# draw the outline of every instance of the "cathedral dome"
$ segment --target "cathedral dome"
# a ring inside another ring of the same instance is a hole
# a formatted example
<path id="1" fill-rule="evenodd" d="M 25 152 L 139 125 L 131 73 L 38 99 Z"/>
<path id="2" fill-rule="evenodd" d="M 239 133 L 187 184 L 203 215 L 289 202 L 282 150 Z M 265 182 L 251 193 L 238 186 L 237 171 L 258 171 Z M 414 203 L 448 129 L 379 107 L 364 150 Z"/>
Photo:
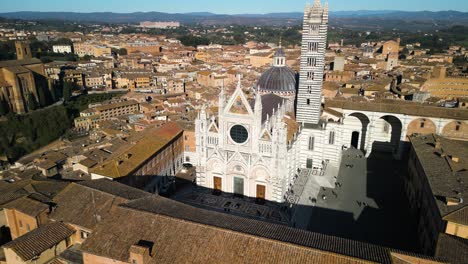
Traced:
<path id="1" fill-rule="evenodd" d="M 291 93 L 296 92 L 296 73 L 292 70 L 286 66 L 282 67 L 273 66 L 262 74 L 257 84 L 257 88 L 262 92 L 283 93 Z"/>
<path id="2" fill-rule="evenodd" d="M 286 66 L 286 56 L 282 48 L 280 47 L 275 53 L 273 59 L 273 66 L 261 75 L 260 79 L 258 80 L 257 87 L 262 93 L 270 93 L 291 94 L 296 92 L 296 73 Z"/>

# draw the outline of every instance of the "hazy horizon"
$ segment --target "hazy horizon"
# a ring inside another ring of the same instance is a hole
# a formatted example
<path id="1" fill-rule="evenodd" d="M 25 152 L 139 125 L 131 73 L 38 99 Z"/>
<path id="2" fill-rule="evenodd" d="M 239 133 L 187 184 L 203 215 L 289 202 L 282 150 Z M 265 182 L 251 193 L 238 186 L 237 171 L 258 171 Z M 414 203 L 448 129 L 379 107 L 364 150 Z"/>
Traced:
<path id="1" fill-rule="evenodd" d="M 133 0 L 129 6 L 128 1 L 120 0 L 113 0 L 111 5 L 108 1 L 82 0 L 72 6 L 65 2 L 61 2 L 49 0 L 38 1 L 34 0 L 23 0 L 21 1 L 8 1 L 2 4 L 0 8 L 0 13 L 19 12 L 66 12 L 87 13 L 102 12 L 123 13 L 146 12 L 181 13 L 191 13 L 206 12 L 218 14 L 256 14 L 279 13 L 302 12 L 306 3 L 314 1 L 294 0 L 285 1 L 283 0 L 239 0 L 235 2 L 230 2 L 211 0 L 199 0 L 195 1 L 185 0 L 177 0 L 167 1 L 155 0 L 151 1 L 145 0 Z M 331 12 L 356 11 L 408 11 L 412 12 L 423 11 L 429 11 L 433 12 L 442 11 L 453 11 L 468 12 L 468 1 L 464 2 L 457 0 L 447 0 L 443 1 L 429 0 L 414 0 L 410 1 L 402 0 L 397 0 L 390 2 L 367 0 L 328 0 Z"/>

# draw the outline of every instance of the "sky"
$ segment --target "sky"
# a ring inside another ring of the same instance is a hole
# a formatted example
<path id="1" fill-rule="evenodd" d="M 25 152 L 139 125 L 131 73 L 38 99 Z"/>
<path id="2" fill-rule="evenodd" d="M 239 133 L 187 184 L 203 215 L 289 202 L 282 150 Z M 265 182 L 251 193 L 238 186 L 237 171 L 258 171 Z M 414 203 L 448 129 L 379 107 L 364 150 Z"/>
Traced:
<path id="1" fill-rule="evenodd" d="M 25 11 L 61 11 L 84 12 L 118 12 L 118 13 L 155 11 L 173 13 L 200 12 L 211 12 L 219 14 L 269 13 L 276 12 L 302 12 L 307 0 L 81 0 L 75 1 L 53 0 L 1 0 L 0 13 L 6 12 Z M 393 10 L 416 11 L 427 10 L 431 11 L 450 10 L 454 10 L 468 12 L 468 0 L 394 0 L 390 1 L 378 0 L 329 0 L 330 10 L 335 11 L 364 10 Z"/>

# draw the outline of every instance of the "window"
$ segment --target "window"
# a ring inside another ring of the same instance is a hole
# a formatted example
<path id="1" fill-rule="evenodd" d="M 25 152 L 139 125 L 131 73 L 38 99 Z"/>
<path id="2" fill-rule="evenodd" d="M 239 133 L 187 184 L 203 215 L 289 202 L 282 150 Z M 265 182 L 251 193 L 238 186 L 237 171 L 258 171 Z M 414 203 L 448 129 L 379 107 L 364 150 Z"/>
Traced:
<path id="1" fill-rule="evenodd" d="M 318 42 L 309 42 L 308 45 L 308 51 L 311 52 L 317 52 L 318 50 L 318 46 L 319 46 Z"/>
<path id="2" fill-rule="evenodd" d="M 25 225 L 27 226 L 27 231 L 30 231 L 31 229 L 29 224 Z"/>
<path id="3" fill-rule="evenodd" d="M 460 131 L 461 127 L 461 126 L 459 122 L 457 122 L 455 129 L 456 131 Z"/>
<path id="4" fill-rule="evenodd" d="M 319 29 L 319 25 L 310 25 L 309 30 L 309 34 L 318 34 Z"/>
<path id="5" fill-rule="evenodd" d="M 307 66 L 311 66 L 315 67 L 317 64 L 316 58 L 312 57 L 308 57 L 307 60 Z"/>
<path id="6" fill-rule="evenodd" d="M 314 80 L 314 73 L 312 72 L 307 72 L 307 80 Z"/>
<path id="7" fill-rule="evenodd" d="M 313 165 L 313 160 L 311 158 L 307 158 L 306 167 L 307 168 L 312 169 Z"/>
<path id="8" fill-rule="evenodd" d="M 308 150 L 309 150 L 313 151 L 314 149 L 314 137 L 310 136 L 312 137 L 309 137 L 308 144 Z"/>
<path id="9" fill-rule="evenodd" d="M 133 259 L 132 260 L 132 264 L 137 264 L 137 260 Z"/>
<path id="10" fill-rule="evenodd" d="M 185 135 L 185 139 L 186 141 L 190 138 L 189 137 L 188 135 Z"/>
<path id="11" fill-rule="evenodd" d="M 308 104 L 306 105 L 310 105 L 310 99 L 307 99 L 306 103 Z"/>
<path id="12" fill-rule="evenodd" d="M 333 131 L 331 131 L 329 135 L 329 144 L 333 145 L 335 142 L 335 132 Z"/>
<path id="13" fill-rule="evenodd" d="M 307 86 L 308 92 L 310 95 L 312 92 L 312 86 Z"/>
<path id="14" fill-rule="evenodd" d="M 239 144 L 245 143 L 247 141 L 248 137 L 248 132 L 246 128 L 244 126 L 240 125 L 235 125 L 231 128 L 230 133 L 230 135 L 233 141 Z"/>
<path id="15" fill-rule="evenodd" d="M 80 234 L 81 239 L 86 239 L 88 237 L 89 233 L 85 231 L 81 231 Z"/>
<path id="16" fill-rule="evenodd" d="M 185 151 L 190 151 L 190 146 L 186 146 L 185 149 Z"/>
<path id="17" fill-rule="evenodd" d="M 19 220 L 19 227 L 22 228 L 23 226 L 23 224 L 21 220 Z"/>
<path id="18" fill-rule="evenodd" d="M 424 128 L 425 126 L 425 122 L 421 122 L 420 124 L 420 128 Z"/>
<path id="19" fill-rule="evenodd" d="M 185 159 L 186 162 L 190 162 L 190 157 L 187 156 Z"/>

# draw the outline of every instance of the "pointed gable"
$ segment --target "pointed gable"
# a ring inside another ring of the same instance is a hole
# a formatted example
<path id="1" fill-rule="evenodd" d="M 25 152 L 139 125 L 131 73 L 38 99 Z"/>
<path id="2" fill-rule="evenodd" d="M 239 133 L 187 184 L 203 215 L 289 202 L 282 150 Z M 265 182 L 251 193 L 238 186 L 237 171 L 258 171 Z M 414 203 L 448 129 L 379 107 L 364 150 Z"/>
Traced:
<path id="1" fill-rule="evenodd" d="M 266 130 L 264 130 L 263 135 L 262 133 L 261 139 L 264 140 L 270 141 L 271 139 L 271 137 L 268 131 Z"/>
<path id="2" fill-rule="evenodd" d="M 236 89 L 230 98 L 227 105 L 225 109 L 225 113 L 228 114 L 249 115 L 253 115 L 252 107 L 245 96 L 244 92 L 242 91 L 240 83 L 240 78 Z"/>
<path id="3" fill-rule="evenodd" d="M 249 112 L 246 106 L 243 104 L 242 99 L 239 95 L 235 100 L 230 109 L 229 108 L 229 113 L 239 114 L 248 115 L 249 113 Z"/>

